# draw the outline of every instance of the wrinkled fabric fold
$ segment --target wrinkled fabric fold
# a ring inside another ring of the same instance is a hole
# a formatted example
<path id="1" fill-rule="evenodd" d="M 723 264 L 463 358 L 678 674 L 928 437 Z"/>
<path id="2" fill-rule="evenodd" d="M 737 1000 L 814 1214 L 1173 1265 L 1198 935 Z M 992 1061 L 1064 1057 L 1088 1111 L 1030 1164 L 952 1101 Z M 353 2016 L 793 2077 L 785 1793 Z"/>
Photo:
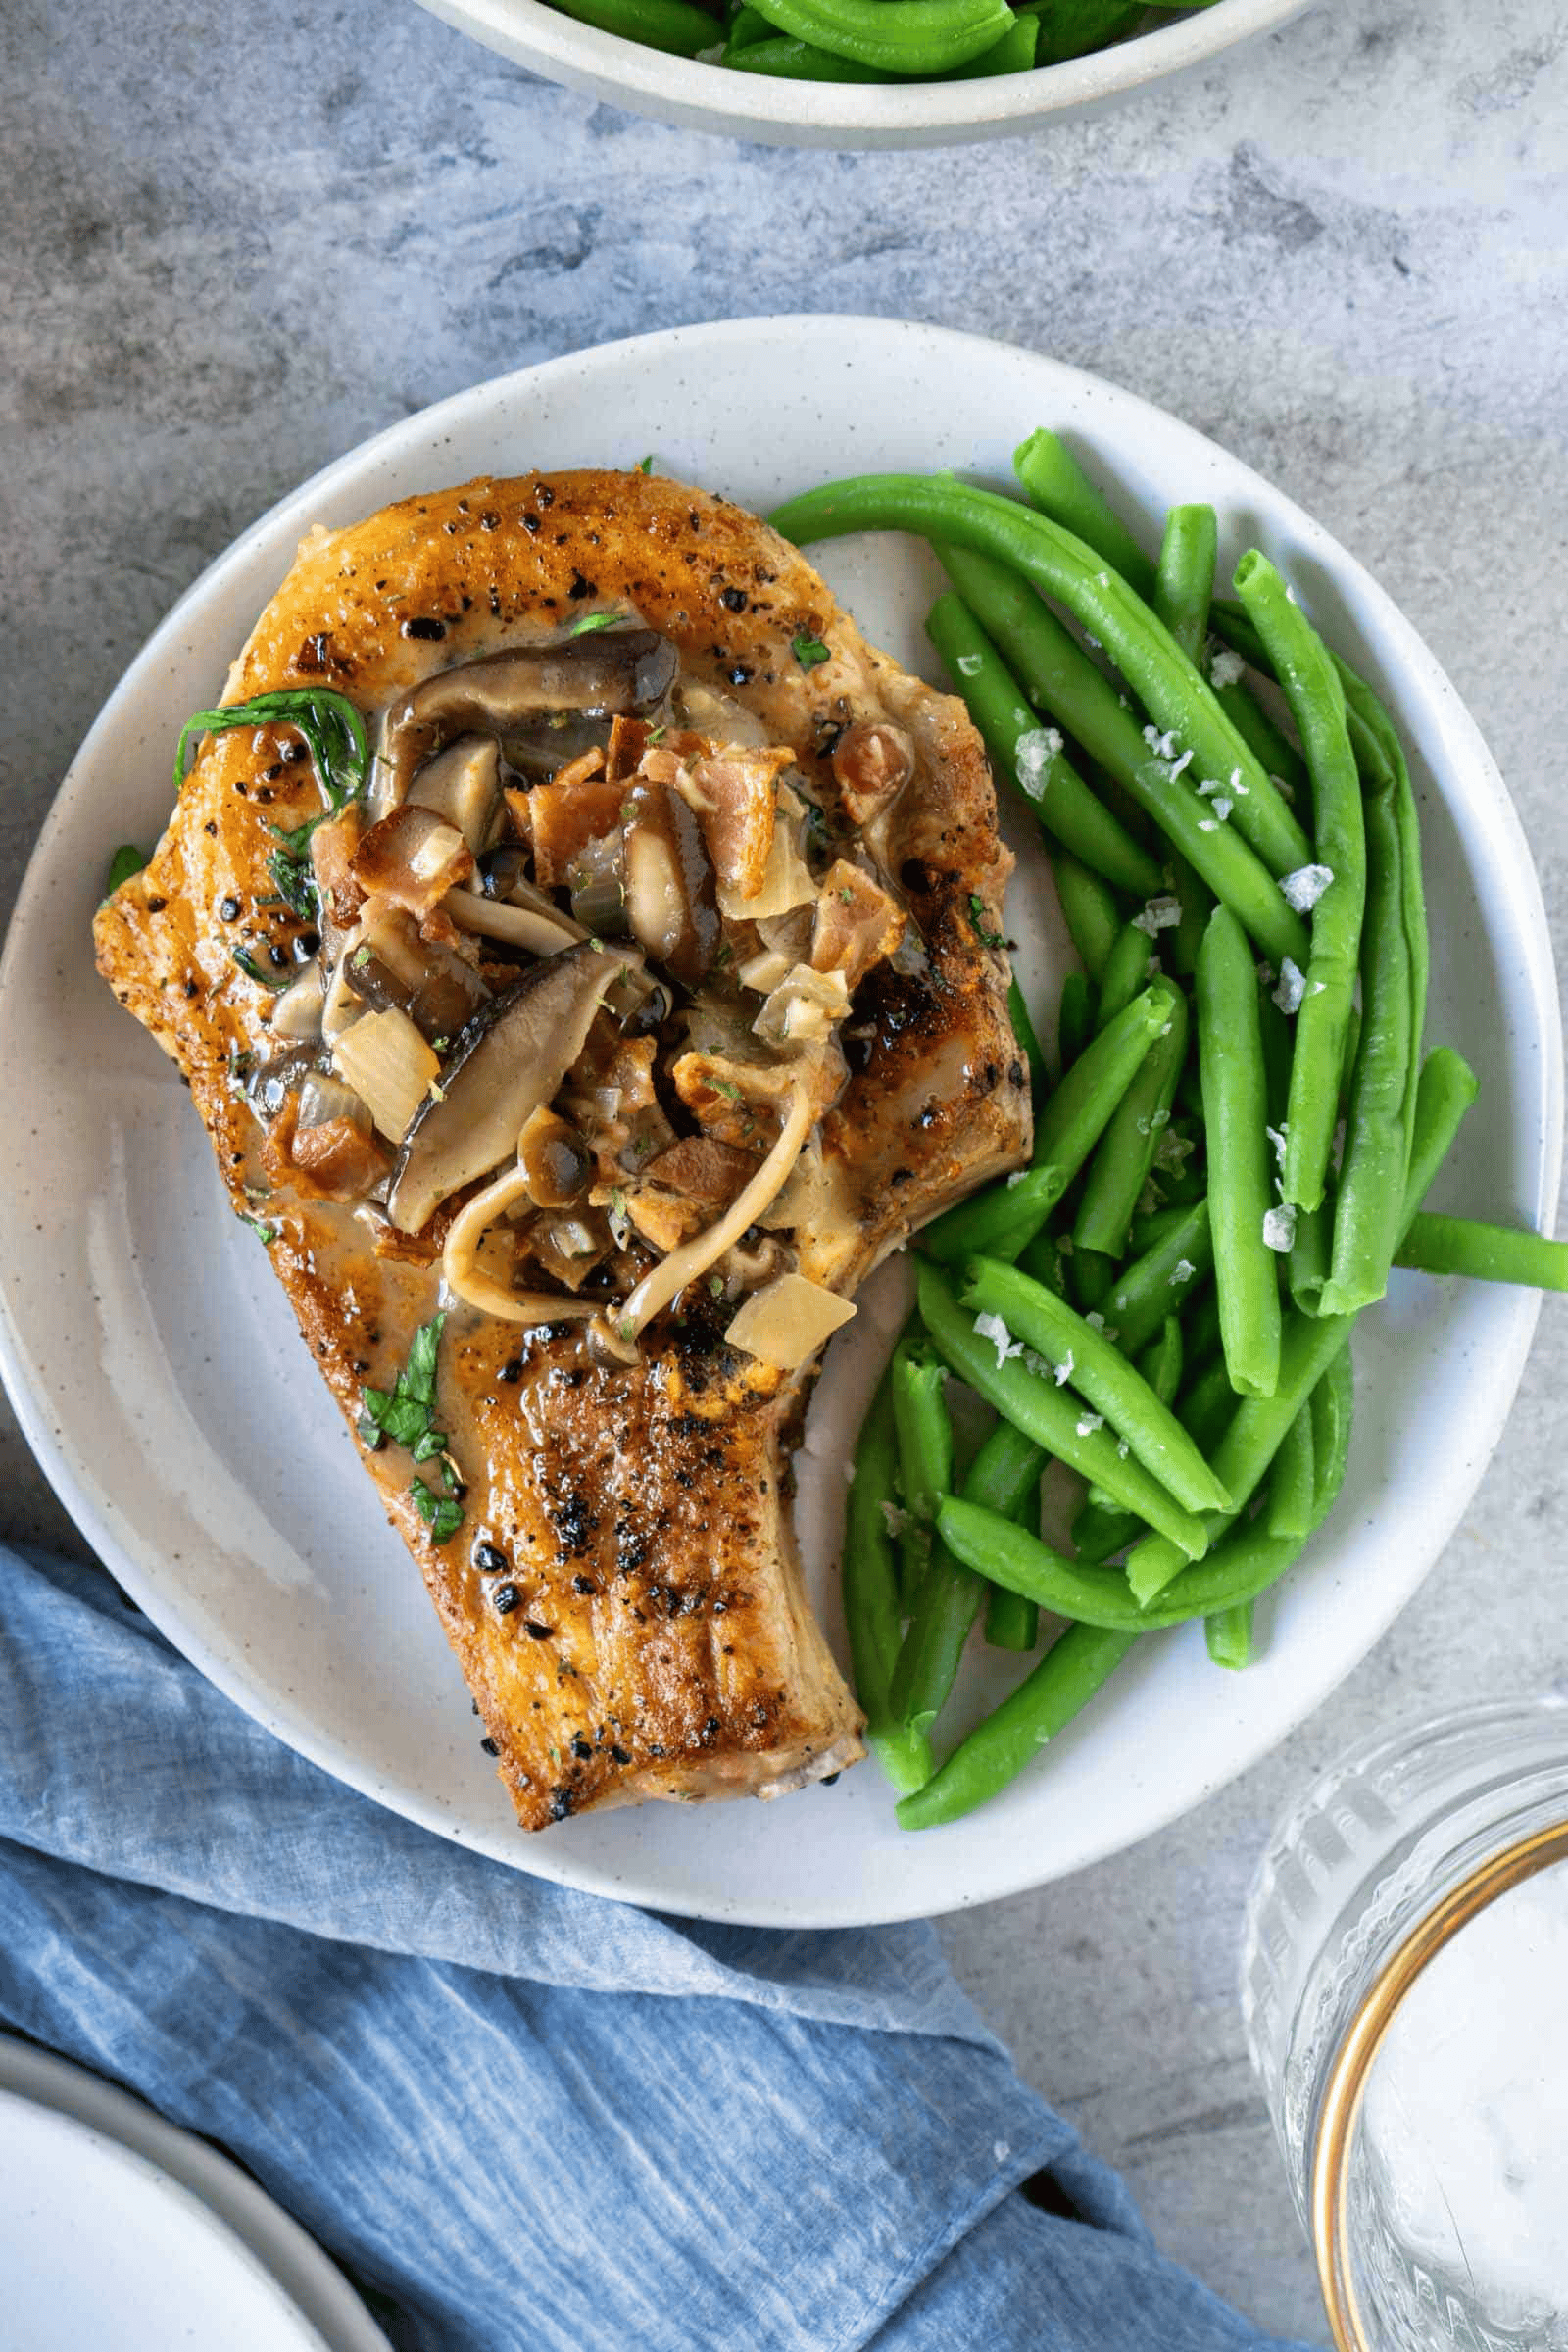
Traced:
<path id="1" fill-rule="evenodd" d="M 1265 2341 L 1153 2252 L 1118 2182 L 1024 2083 L 947 1971 L 929 1928 L 794 1935 L 663 1919 L 550 1885 L 441 1840 L 332 1781 L 247 1719 L 173 1651 L 98 1570 L 0 1553 L 0 2020 L 145 2095 L 167 2116 L 222 2143 L 351 2271 L 405 2352 L 642 2351 L 911 2352 L 967 2341 L 1072 2352 L 1237 2352 Z M 1083 2221 L 1041 2213 L 1013 2193 L 1031 2175 L 1053 2168 Z"/>

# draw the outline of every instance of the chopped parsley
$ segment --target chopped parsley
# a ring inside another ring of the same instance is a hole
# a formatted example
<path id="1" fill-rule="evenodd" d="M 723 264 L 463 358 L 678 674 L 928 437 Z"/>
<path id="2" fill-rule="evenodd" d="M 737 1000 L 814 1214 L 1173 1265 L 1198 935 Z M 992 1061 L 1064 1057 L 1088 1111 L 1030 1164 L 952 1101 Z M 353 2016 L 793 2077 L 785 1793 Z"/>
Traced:
<path id="1" fill-rule="evenodd" d="M 362 1392 L 361 1439 L 373 1450 L 388 1440 L 406 1448 L 416 1463 L 435 1462 L 450 1492 L 440 1494 L 422 1479 L 412 1480 L 410 1492 L 436 1544 L 445 1543 L 462 1523 L 463 1482 L 450 1455 L 448 1436 L 433 1425 L 438 1355 L 445 1315 L 440 1311 L 415 1332 L 406 1363 L 390 1393 L 367 1386 Z"/>
<path id="2" fill-rule="evenodd" d="M 568 633 L 573 637 L 604 630 L 618 624 L 625 616 L 619 610 L 613 610 L 585 614 L 573 622 Z"/>
<path id="3" fill-rule="evenodd" d="M 149 854 L 132 844 L 126 844 L 115 851 L 108 864 L 104 897 L 106 902 L 127 880 L 136 873 L 144 869 L 149 861 Z"/>
<path id="4" fill-rule="evenodd" d="M 649 454 L 643 457 L 639 462 L 637 469 L 646 476 L 651 475 L 655 462 L 653 455 Z"/>
<path id="5" fill-rule="evenodd" d="M 1000 948 L 1005 944 L 1004 934 L 987 929 L 984 903 L 980 893 L 969 894 L 968 910 L 971 927 L 983 945 L 992 948 Z"/>
<path id="6" fill-rule="evenodd" d="M 739 1103 L 743 1100 L 741 1089 L 734 1081 L 715 1077 L 710 1082 L 715 1092 L 728 1101 Z"/>
<path id="7" fill-rule="evenodd" d="M 247 949 L 236 948 L 231 951 L 232 959 L 239 969 L 255 982 L 273 993 L 279 993 L 291 986 L 295 975 L 291 972 L 270 972 L 262 967 Z"/>
<path id="8" fill-rule="evenodd" d="M 465 1514 L 460 1502 L 448 1496 L 438 1495 L 422 1479 L 416 1478 L 411 1482 L 410 1493 L 418 1513 L 430 1530 L 432 1542 L 438 1545 L 446 1544 L 463 1524 Z"/>
<path id="9" fill-rule="evenodd" d="M 797 661 L 804 670 L 808 671 L 831 659 L 830 648 L 820 639 L 803 633 L 792 640 L 792 650 Z"/>
<path id="10" fill-rule="evenodd" d="M 252 1229 L 266 1247 L 270 1247 L 278 1237 L 280 1229 L 277 1225 L 246 1212 L 240 1212 L 240 1221 Z"/>

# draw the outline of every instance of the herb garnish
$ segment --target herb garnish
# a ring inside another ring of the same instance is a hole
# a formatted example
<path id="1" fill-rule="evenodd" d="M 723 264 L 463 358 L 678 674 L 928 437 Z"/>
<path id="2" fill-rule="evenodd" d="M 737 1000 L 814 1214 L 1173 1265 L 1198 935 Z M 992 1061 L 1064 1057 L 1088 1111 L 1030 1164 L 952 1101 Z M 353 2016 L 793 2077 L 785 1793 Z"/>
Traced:
<path id="1" fill-rule="evenodd" d="M 297 688 L 269 691 L 243 703 L 196 712 L 186 721 L 179 736 L 174 764 L 175 793 L 182 785 L 188 748 L 194 736 L 255 725 L 288 725 L 306 742 L 329 812 L 334 813 L 363 793 L 368 779 L 369 749 L 365 721 L 352 700 L 325 688 Z M 304 827 L 293 836 L 280 835 L 297 853 Z"/>
<path id="2" fill-rule="evenodd" d="M 278 1237 L 280 1227 L 246 1212 L 239 1212 L 241 1221 L 253 1230 L 266 1247 L 270 1247 Z"/>
<path id="3" fill-rule="evenodd" d="M 244 947 L 231 950 L 232 960 L 249 977 L 274 994 L 282 992 L 292 985 L 295 974 L 269 972 L 259 965 L 253 956 Z"/>
<path id="4" fill-rule="evenodd" d="M 651 453 L 640 460 L 637 469 L 646 476 L 652 474 L 655 460 Z"/>
<path id="5" fill-rule="evenodd" d="M 131 843 L 117 849 L 110 859 L 107 870 L 104 903 L 130 877 L 146 867 L 150 855 Z"/>
<path id="6" fill-rule="evenodd" d="M 270 854 L 267 862 L 269 872 L 275 883 L 280 900 L 301 922 L 315 924 L 318 911 L 318 895 L 307 851 L 281 846 Z"/>
<path id="7" fill-rule="evenodd" d="M 792 640 L 792 650 L 797 661 L 804 670 L 808 671 L 832 659 L 830 649 L 822 640 L 802 633 Z"/>
<path id="8" fill-rule="evenodd" d="M 463 1523 L 465 1515 L 461 1504 L 451 1497 L 439 1495 L 419 1477 L 411 1482 L 410 1493 L 418 1513 L 430 1530 L 433 1543 L 440 1546 L 450 1541 Z"/>
<path id="9" fill-rule="evenodd" d="M 572 623 L 568 634 L 573 637 L 607 629 L 619 623 L 625 616 L 619 610 L 613 610 L 585 614 Z"/>
<path id="10" fill-rule="evenodd" d="M 1004 945 L 1004 935 L 988 929 L 986 925 L 984 901 L 978 892 L 969 894 L 968 906 L 969 920 L 976 935 L 984 946 L 998 948 Z"/>
<path id="11" fill-rule="evenodd" d="M 367 1386 L 363 1391 L 359 1435 L 374 1450 L 386 1439 L 406 1448 L 417 1463 L 435 1461 L 449 1491 L 443 1495 L 418 1477 L 411 1482 L 410 1492 L 420 1516 L 431 1529 L 433 1542 L 445 1544 L 464 1520 L 461 1504 L 464 1483 L 450 1454 L 447 1434 L 433 1426 L 437 1363 L 445 1313 L 440 1311 L 415 1332 L 406 1363 L 390 1393 Z"/>

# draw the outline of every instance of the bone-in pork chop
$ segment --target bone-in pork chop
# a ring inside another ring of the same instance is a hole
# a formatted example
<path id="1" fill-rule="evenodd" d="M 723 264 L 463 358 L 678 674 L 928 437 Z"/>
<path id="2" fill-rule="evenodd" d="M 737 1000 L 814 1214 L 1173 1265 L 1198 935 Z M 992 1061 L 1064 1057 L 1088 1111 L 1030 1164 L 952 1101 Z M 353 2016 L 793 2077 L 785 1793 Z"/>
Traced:
<path id="1" fill-rule="evenodd" d="M 867 1271 L 929 1217 L 1028 1152 L 1028 1089 L 1007 1018 L 1000 906 L 1007 871 L 984 752 L 962 709 L 870 648 L 810 566 L 754 516 L 705 493 L 640 473 L 588 472 L 471 482 L 312 537 L 237 661 L 151 863 L 113 895 L 95 927 L 102 974 L 185 1074 L 236 1209 L 254 1224 L 448 1630 L 520 1819 L 530 1829 L 607 1802 L 776 1792 L 833 1773 L 860 1753 L 858 1712 L 806 1600 L 790 1524 L 791 1462 L 815 1363 Z"/>

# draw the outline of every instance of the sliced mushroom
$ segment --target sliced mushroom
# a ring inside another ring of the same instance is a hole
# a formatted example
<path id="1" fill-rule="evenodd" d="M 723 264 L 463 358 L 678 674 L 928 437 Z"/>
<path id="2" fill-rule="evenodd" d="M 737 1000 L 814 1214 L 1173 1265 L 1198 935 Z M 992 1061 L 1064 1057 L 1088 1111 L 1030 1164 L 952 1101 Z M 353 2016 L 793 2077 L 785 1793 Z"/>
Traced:
<path id="1" fill-rule="evenodd" d="M 391 1160 L 373 1137 L 368 1109 L 353 1089 L 329 1074 L 312 1073 L 300 1089 L 297 1120 L 290 1146 L 290 1159 L 325 1196 L 342 1200 L 361 1200 L 387 1176 Z"/>
<path id="2" fill-rule="evenodd" d="M 444 908 L 459 928 L 545 958 L 587 938 L 585 928 L 548 905 L 542 907 L 490 899 L 460 889 L 449 892 Z"/>
<path id="3" fill-rule="evenodd" d="M 624 835 L 626 913 L 632 934 L 674 978 L 689 987 L 699 982 L 711 963 L 721 938 L 713 876 L 695 814 L 682 799 L 663 785 L 641 777 L 627 794 Z"/>
<path id="4" fill-rule="evenodd" d="M 323 978 L 319 962 L 313 961 L 295 982 L 274 1001 L 270 1026 L 272 1036 L 298 1043 L 319 1039 L 322 1033 Z"/>
<path id="5" fill-rule="evenodd" d="M 347 950 L 341 970 L 346 987 L 375 1010 L 395 1008 L 406 1012 L 426 1039 L 445 1043 L 457 1035 L 491 994 L 485 980 L 472 963 L 441 941 L 422 938 L 413 918 L 403 909 L 377 900 L 368 906 L 359 935 Z"/>
<path id="6" fill-rule="evenodd" d="M 636 959 L 628 952 L 583 945 L 551 956 L 525 972 L 515 985 L 486 1004 L 463 1033 L 442 1078 L 440 1095 L 425 1102 L 408 1133 L 387 1206 L 391 1222 L 405 1232 L 420 1230 L 443 1199 L 490 1170 L 516 1149 L 519 1134 L 532 1112 L 551 1102 L 582 1051 L 591 1022 L 612 980 Z"/>
<path id="7" fill-rule="evenodd" d="M 585 1191 L 593 1168 L 593 1155 L 581 1135 L 570 1123 L 549 1108 L 539 1107 L 526 1121 L 518 1138 L 518 1158 L 525 1175 L 528 1196 L 535 1204 L 546 1209 L 564 1209 L 577 1200 Z"/>
<path id="8" fill-rule="evenodd" d="M 497 738 L 509 748 L 538 724 L 566 714 L 599 719 L 653 710 L 667 697 L 679 667 L 675 647 L 649 629 L 600 630 L 559 643 L 513 648 L 427 678 L 388 713 L 377 765 L 377 813 L 402 805 L 419 765 L 462 733 L 478 732 Z"/>
<path id="9" fill-rule="evenodd" d="M 493 738 L 472 734 L 460 736 L 419 769 L 409 789 L 408 804 L 429 809 L 461 833 L 473 857 L 480 857 L 493 839 L 501 808 L 500 749 Z"/>
<path id="10" fill-rule="evenodd" d="M 400 808 L 368 829 L 353 854 L 352 873 L 366 897 L 377 896 L 405 908 L 417 919 L 424 918 L 452 887 L 465 883 L 474 871 L 474 858 L 461 832 L 429 808 L 411 804 Z"/>

